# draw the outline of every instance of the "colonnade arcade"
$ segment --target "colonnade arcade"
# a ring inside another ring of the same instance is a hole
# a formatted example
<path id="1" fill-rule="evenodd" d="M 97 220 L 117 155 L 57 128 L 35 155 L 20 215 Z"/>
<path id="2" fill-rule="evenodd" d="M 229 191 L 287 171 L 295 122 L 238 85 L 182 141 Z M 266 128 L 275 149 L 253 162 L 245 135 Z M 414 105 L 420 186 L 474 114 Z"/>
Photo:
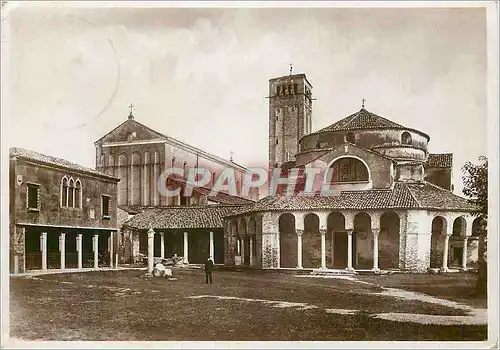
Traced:
<path id="1" fill-rule="evenodd" d="M 227 225 L 230 249 L 233 255 L 226 263 L 241 265 L 284 268 L 311 268 L 360 270 L 403 269 L 411 268 L 412 264 L 406 259 L 421 259 L 427 267 L 438 267 L 446 271 L 450 263 L 464 269 L 467 267 L 467 242 L 473 231 L 472 226 L 478 226 L 478 221 L 468 214 L 448 212 L 444 214 L 427 212 L 423 220 L 417 221 L 418 227 L 410 229 L 410 234 L 418 234 L 424 243 L 414 247 L 414 241 L 406 240 L 409 211 L 359 211 L 272 212 L 249 215 L 231 219 Z M 265 262 L 266 254 L 274 254 L 272 266 Z M 262 235 L 272 237 L 263 244 Z M 410 251 L 420 250 L 416 255 Z"/>

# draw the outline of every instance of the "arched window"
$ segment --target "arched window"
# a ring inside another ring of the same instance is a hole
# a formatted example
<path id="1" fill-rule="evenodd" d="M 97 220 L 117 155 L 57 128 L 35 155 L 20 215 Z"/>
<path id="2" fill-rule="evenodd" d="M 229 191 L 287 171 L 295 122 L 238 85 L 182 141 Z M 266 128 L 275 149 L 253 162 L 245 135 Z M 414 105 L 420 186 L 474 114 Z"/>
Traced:
<path id="1" fill-rule="evenodd" d="M 369 176 L 367 167 L 359 160 L 355 158 L 348 157 L 342 158 L 334 162 L 331 167 L 332 174 L 331 183 L 353 182 L 364 181 L 369 181 Z"/>
<path id="2" fill-rule="evenodd" d="M 345 141 L 350 143 L 355 144 L 355 137 L 353 133 L 347 133 L 345 137 Z"/>
<path id="3" fill-rule="evenodd" d="M 73 179 L 70 179 L 69 183 L 68 192 L 68 207 L 74 207 L 74 183 Z"/>
<path id="4" fill-rule="evenodd" d="M 82 196 L 81 191 L 81 184 L 80 180 L 76 180 L 75 189 L 75 207 L 80 208 L 82 208 L 82 204 L 81 200 Z"/>
<path id="5" fill-rule="evenodd" d="M 401 138 L 401 143 L 407 145 L 411 145 L 412 143 L 412 139 L 411 134 L 407 132 L 403 132 Z"/>
<path id="6" fill-rule="evenodd" d="M 68 204 L 68 182 L 65 176 L 62 180 L 61 185 L 61 205 L 62 207 L 66 207 Z"/>

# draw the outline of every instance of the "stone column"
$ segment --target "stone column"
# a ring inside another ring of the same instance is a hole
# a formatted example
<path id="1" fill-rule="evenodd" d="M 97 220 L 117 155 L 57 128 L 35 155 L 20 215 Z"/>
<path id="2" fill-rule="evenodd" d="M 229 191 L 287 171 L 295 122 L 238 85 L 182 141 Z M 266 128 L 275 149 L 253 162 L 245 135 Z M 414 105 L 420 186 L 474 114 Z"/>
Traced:
<path id="1" fill-rule="evenodd" d="M 79 233 L 76 238 L 76 247 L 78 255 L 78 269 L 82 269 L 83 265 L 82 260 L 82 235 L 83 234 Z"/>
<path id="2" fill-rule="evenodd" d="M 98 245 L 99 235 L 97 234 L 96 233 L 93 237 L 93 243 L 94 261 L 94 268 L 96 269 L 99 267 L 98 262 Z"/>
<path id="3" fill-rule="evenodd" d="M 249 263 L 251 267 L 253 264 L 253 240 L 252 236 L 249 236 Z"/>
<path id="4" fill-rule="evenodd" d="M 112 231 L 110 231 L 109 244 L 109 255 L 110 259 L 109 266 L 112 267 L 113 267 L 114 251 L 114 232 Z"/>
<path id="5" fill-rule="evenodd" d="M 462 270 L 467 270 L 467 249 L 468 237 L 466 236 L 465 235 L 463 243 L 462 260 Z"/>
<path id="6" fill-rule="evenodd" d="M 245 263 L 245 236 L 242 235 L 241 238 L 240 247 L 241 265 L 244 265 Z"/>
<path id="7" fill-rule="evenodd" d="M 65 269 L 65 233 L 61 233 L 59 237 L 59 242 L 60 260 L 60 269 L 63 270 Z"/>
<path id="8" fill-rule="evenodd" d="M 303 268 L 302 259 L 302 242 L 303 230 L 296 229 L 297 239 L 297 269 L 301 269 Z"/>
<path id="9" fill-rule="evenodd" d="M 352 264 L 353 257 L 352 253 L 353 241 L 352 243 L 353 230 L 351 229 L 349 229 L 345 231 L 347 231 L 348 239 L 348 253 L 347 270 L 354 270 Z"/>
<path id="10" fill-rule="evenodd" d="M 215 263 L 214 250 L 214 234 L 211 230 L 209 233 L 209 256 L 213 258 L 211 259 L 214 259 L 214 263 Z"/>
<path id="11" fill-rule="evenodd" d="M 373 256 L 373 270 L 374 272 L 378 272 L 380 271 L 379 266 L 379 235 L 380 229 L 372 229 L 373 239 L 374 239 Z"/>
<path id="12" fill-rule="evenodd" d="M 326 230 L 322 229 L 320 229 L 321 239 L 321 269 L 326 269 Z"/>
<path id="13" fill-rule="evenodd" d="M 445 236 L 444 249 L 443 257 L 442 270 L 443 272 L 447 272 L 448 270 L 448 257 L 449 243 L 449 239 L 451 235 L 446 234 Z"/>
<path id="14" fill-rule="evenodd" d="M 189 264 L 188 253 L 189 253 L 188 248 L 188 232 L 184 232 L 184 262 L 185 264 Z"/>
<path id="15" fill-rule="evenodd" d="M 151 228 L 150 228 L 147 233 L 148 237 L 148 272 L 152 274 L 154 267 L 154 237 L 155 233 L 153 229 Z"/>
<path id="16" fill-rule="evenodd" d="M 40 250 L 42 254 L 42 270 L 47 270 L 47 234 L 46 232 L 42 232 L 40 236 Z"/>
<path id="17" fill-rule="evenodd" d="M 165 247 L 164 232 L 161 232 L 160 235 L 160 256 L 163 260 L 165 257 Z"/>

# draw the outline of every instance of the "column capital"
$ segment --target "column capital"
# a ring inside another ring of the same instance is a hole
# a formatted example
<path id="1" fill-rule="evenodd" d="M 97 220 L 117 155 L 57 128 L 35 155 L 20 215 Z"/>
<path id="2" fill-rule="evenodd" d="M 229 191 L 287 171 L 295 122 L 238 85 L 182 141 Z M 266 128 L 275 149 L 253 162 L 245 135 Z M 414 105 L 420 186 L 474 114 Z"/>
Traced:
<path id="1" fill-rule="evenodd" d="M 320 229 L 319 232 L 321 235 L 326 235 L 327 231 L 327 229 Z"/>
<path id="2" fill-rule="evenodd" d="M 349 235 L 352 235 L 354 231 L 354 229 L 346 229 L 346 233 Z"/>
<path id="3" fill-rule="evenodd" d="M 61 234 L 60 232 L 60 237 L 63 237 L 67 234 L 63 232 Z"/>
<path id="4" fill-rule="evenodd" d="M 41 232 L 41 235 L 46 237 L 47 236 L 47 232 Z"/>
<path id="5" fill-rule="evenodd" d="M 372 228 L 371 231 L 372 231 L 372 235 L 375 236 L 379 236 L 380 232 L 380 228 Z"/>
<path id="6" fill-rule="evenodd" d="M 297 236 L 302 236 L 304 232 L 304 230 L 300 229 L 296 229 L 296 232 Z"/>

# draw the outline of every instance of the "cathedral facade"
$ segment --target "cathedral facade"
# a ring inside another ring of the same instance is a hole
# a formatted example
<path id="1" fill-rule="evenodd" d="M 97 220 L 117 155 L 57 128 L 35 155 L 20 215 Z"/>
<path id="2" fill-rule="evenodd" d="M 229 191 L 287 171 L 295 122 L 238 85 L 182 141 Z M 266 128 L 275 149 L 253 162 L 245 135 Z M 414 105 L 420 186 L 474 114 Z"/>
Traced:
<path id="1" fill-rule="evenodd" d="M 364 106 L 358 111 L 318 131 L 312 131 L 312 86 L 303 73 L 271 79 L 269 83 L 269 168 L 280 167 L 284 175 L 293 171 L 299 172 L 301 180 L 296 185 L 301 187 L 293 196 L 281 194 L 267 197 L 225 217 L 224 230 L 227 248 L 225 256 L 225 265 L 244 265 L 265 268 L 292 268 L 368 270 L 392 269 L 423 272 L 431 268 L 447 271 L 451 268 L 466 269 L 477 260 L 479 220 L 472 215 L 475 209 L 466 199 L 452 193 L 452 154 L 429 154 L 430 136 L 422 131 L 401 125 L 367 110 Z M 308 176 L 314 175 L 314 168 L 331 175 L 326 181 L 333 194 L 327 195 L 320 192 L 320 188 L 304 189 Z"/>
<path id="2" fill-rule="evenodd" d="M 125 121 L 95 142 L 97 171 L 119 178 L 117 198 L 119 239 L 118 248 L 121 263 L 133 263 L 139 261 L 148 251 L 147 231 L 150 227 L 155 230 L 154 245 L 154 256 L 160 258 L 175 256 L 184 257 L 184 262 L 197 263 L 204 262 L 207 256 L 213 256 L 216 263 L 222 264 L 224 260 L 224 240 L 222 226 L 222 217 L 243 205 L 254 203 L 259 197 L 258 189 L 254 188 L 245 196 L 241 195 L 244 177 L 250 170 L 231 160 L 227 160 L 152 129 L 136 120 L 131 112 Z M 210 190 L 225 169 L 230 169 L 234 175 L 237 195 L 222 192 L 212 195 Z M 205 186 L 197 187 L 188 183 L 188 173 L 195 169 L 204 169 L 210 172 L 210 180 Z M 182 174 L 176 177 L 163 176 L 164 172 L 173 168 L 181 169 Z M 180 191 L 175 196 L 167 195 L 161 190 L 163 185 L 167 188 L 176 188 Z M 189 194 L 185 189 L 190 185 L 195 189 Z"/>

